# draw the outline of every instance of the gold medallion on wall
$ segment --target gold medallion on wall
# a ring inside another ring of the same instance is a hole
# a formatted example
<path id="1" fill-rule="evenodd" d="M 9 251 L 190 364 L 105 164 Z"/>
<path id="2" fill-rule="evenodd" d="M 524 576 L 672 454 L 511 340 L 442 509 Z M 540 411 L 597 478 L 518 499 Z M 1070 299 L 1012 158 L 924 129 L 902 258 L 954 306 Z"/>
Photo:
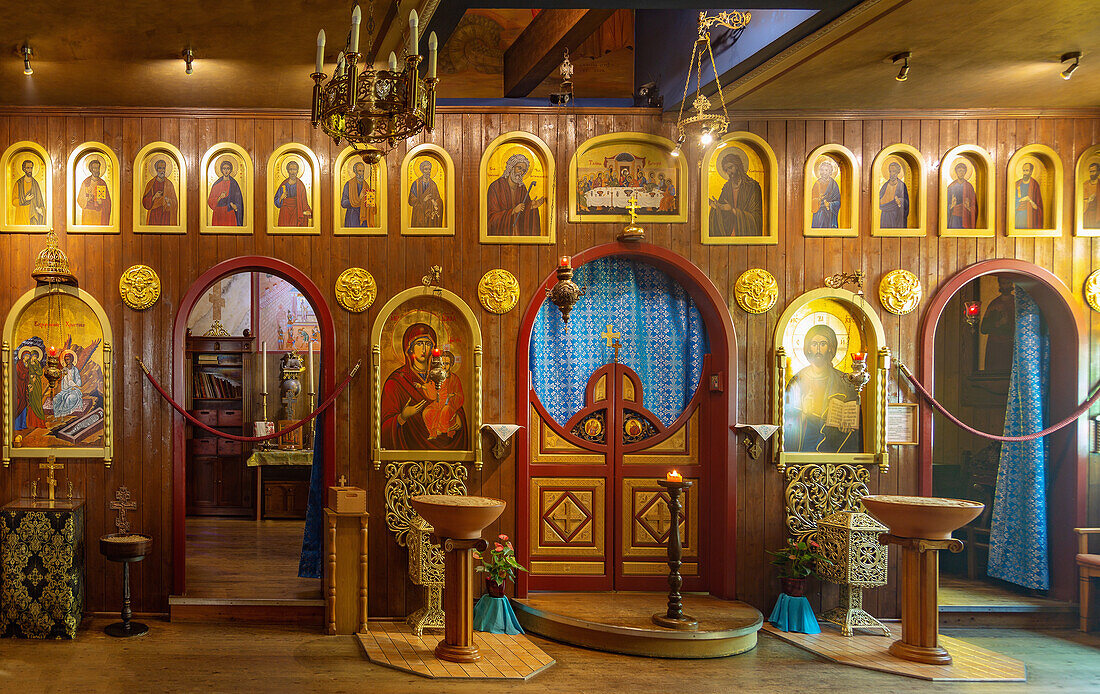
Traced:
<path id="1" fill-rule="evenodd" d="M 923 295 L 923 291 L 919 279 L 911 272 L 901 269 L 895 269 L 882 277 L 879 286 L 879 294 L 880 302 L 886 310 L 897 315 L 905 315 L 916 309 Z"/>
<path id="2" fill-rule="evenodd" d="M 1094 271 L 1089 275 L 1084 284 L 1084 296 L 1089 306 L 1095 311 L 1100 312 L 1100 269 Z"/>
<path id="3" fill-rule="evenodd" d="M 488 311 L 495 314 L 505 314 L 516 306 L 519 296 L 519 285 L 515 276 L 507 270 L 498 268 L 489 271 L 484 274 L 478 284 L 478 295 L 481 305 Z"/>
<path id="4" fill-rule="evenodd" d="M 377 287 L 373 276 L 363 268 L 351 267 L 342 272 L 337 279 L 334 290 L 338 302 L 342 307 L 350 312 L 357 313 L 364 311 L 372 305 L 377 295 Z"/>
<path id="5" fill-rule="evenodd" d="M 158 275 L 150 266 L 138 264 L 130 267 L 122 273 L 119 282 L 119 289 L 122 300 L 129 307 L 136 310 L 144 310 L 154 305 L 160 296 L 161 290 L 161 283 Z"/>
<path id="6" fill-rule="evenodd" d="M 739 306 L 748 313 L 756 314 L 765 313 L 773 307 L 778 297 L 778 284 L 774 277 L 766 270 L 759 268 L 751 268 L 740 275 L 734 284 L 734 296 Z"/>

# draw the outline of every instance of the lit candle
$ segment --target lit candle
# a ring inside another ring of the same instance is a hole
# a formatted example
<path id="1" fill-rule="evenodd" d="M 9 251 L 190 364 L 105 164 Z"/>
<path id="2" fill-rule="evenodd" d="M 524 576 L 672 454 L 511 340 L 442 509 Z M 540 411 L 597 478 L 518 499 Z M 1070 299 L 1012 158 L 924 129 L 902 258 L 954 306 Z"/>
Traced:
<path id="1" fill-rule="evenodd" d="M 313 343 L 309 342 L 309 357 L 308 361 L 309 371 L 309 394 L 315 394 L 316 392 L 314 388 L 314 354 Z M 358 9 L 357 5 L 356 9 Z"/>
<path id="2" fill-rule="evenodd" d="M 350 53 L 358 53 L 359 33 L 361 18 L 361 10 L 357 4 L 352 11 L 351 22 L 351 32 Z"/>
<path id="3" fill-rule="evenodd" d="M 559 266 L 564 268 L 569 266 L 570 259 L 569 256 L 562 256 L 559 261 Z"/>
<path id="4" fill-rule="evenodd" d="M 683 479 L 681 474 L 678 471 L 674 470 L 667 473 L 666 477 L 666 481 L 669 482 L 682 483 Z"/>
<path id="5" fill-rule="evenodd" d="M 437 60 L 438 40 L 435 32 L 433 31 L 429 36 L 428 44 L 429 50 L 428 75 L 428 79 L 435 79 L 437 74 Z"/>
<path id="6" fill-rule="evenodd" d="M 410 11 L 409 22 L 410 33 L 409 42 L 409 55 L 418 55 L 418 16 L 416 10 L 414 9 Z"/>
<path id="7" fill-rule="evenodd" d="M 265 394 L 267 393 L 267 353 L 266 342 L 261 342 L 262 358 L 262 381 L 261 385 L 262 389 L 261 392 Z"/>
<path id="8" fill-rule="evenodd" d="M 56 356 L 56 347 L 52 346 L 49 349 L 49 355 L 52 356 Z"/>
<path id="9" fill-rule="evenodd" d="M 397 69 L 397 59 L 395 54 L 392 50 L 389 55 L 388 63 L 389 71 L 396 73 Z"/>
<path id="10" fill-rule="evenodd" d="M 867 354 L 866 352 L 860 352 L 858 353 L 852 353 L 851 356 L 853 361 L 857 361 L 862 362 L 866 360 Z"/>
<path id="11" fill-rule="evenodd" d="M 439 348 L 435 348 L 434 350 L 433 348 L 432 355 L 436 357 L 437 357 L 441 356 L 442 352 Z"/>

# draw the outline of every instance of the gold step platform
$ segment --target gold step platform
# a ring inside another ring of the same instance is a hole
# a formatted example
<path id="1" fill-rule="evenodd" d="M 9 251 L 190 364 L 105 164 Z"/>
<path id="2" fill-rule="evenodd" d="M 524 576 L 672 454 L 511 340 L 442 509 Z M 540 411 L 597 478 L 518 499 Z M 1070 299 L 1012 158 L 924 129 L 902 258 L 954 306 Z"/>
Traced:
<path id="1" fill-rule="evenodd" d="M 950 665 L 923 664 L 897 658 L 887 651 L 895 637 L 859 633 L 847 638 L 832 628 L 824 628 L 820 634 L 802 634 L 782 631 L 769 624 L 763 630 L 779 639 L 839 664 L 937 682 L 1026 682 L 1026 667 L 1021 661 L 989 650 L 963 640 L 940 634 L 939 643 L 952 655 L 953 661 Z M 893 631 L 900 634 L 900 623 L 887 622 Z"/>
<path id="2" fill-rule="evenodd" d="M 558 641 L 583 648 L 639 656 L 683 659 L 724 657 L 752 650 L 757 645 L 757 633 L 762 625 L 762 615 L 758 610 L 742 602 L 721 600 L 708 595 L 688 594 L 683 597 L 684 612 L 698 619 L 698 631 L 680 631 L 659 627 L 652 622 L 652 614 L 665 610 L 668 594 L 644 592 L 548 592 L 531 594 L 527 599 L 511 601 L 524 630 Z"/>
<path id="3" fill-rule="evenodd" d="M 440 633 L 416 636 L 407 624 L 395 622 L 369 621 L 367 632 L 355 635 L 367 659 L 376 664 L 433 679 L 460 679 L 527 680 L 555 664 L 555 660 L 524 635 L 509 635 L 474 632 L 473 638 L 481 653 L 481 660 L 474 663 L 455 663 L 437 659 L 433 652 L 441 637 Z"/>

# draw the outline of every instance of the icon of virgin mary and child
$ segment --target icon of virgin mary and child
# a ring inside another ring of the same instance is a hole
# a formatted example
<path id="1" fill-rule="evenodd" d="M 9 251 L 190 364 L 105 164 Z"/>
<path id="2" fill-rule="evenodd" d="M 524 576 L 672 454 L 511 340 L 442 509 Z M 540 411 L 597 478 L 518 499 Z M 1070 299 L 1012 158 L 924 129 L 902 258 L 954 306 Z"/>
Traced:
<path id="1" fill-rule="evenodd" d="M 386 379 L 381 396 L 381 446 L 390 450 L 465 450 L 470 447 L 461 381 L 454 372 L 457 365 L 455 354 L 446 350 L 439 352 L 445 378 L 432 380 L 429 376 L 432 354 L 436 350 L 438 342 L 435 330 L 425 323 L 414 323 L 405 330 L 402 341 L 404 364 L 393 371 Z"/>

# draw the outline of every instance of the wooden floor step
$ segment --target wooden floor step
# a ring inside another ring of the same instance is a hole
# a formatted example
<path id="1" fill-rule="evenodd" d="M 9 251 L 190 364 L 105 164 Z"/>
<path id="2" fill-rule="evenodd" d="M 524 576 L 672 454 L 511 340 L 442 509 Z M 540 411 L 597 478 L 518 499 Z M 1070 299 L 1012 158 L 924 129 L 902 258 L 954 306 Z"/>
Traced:
<path id="1" fill-rule="evenodd" d="M 169 596 L 170 621 L 179 622 L 270 624 L 290 624 L 322 628 L 324 616 L 324 600 L 243 599 L 225 598 L 211 598 L 184 596 Z"/>

